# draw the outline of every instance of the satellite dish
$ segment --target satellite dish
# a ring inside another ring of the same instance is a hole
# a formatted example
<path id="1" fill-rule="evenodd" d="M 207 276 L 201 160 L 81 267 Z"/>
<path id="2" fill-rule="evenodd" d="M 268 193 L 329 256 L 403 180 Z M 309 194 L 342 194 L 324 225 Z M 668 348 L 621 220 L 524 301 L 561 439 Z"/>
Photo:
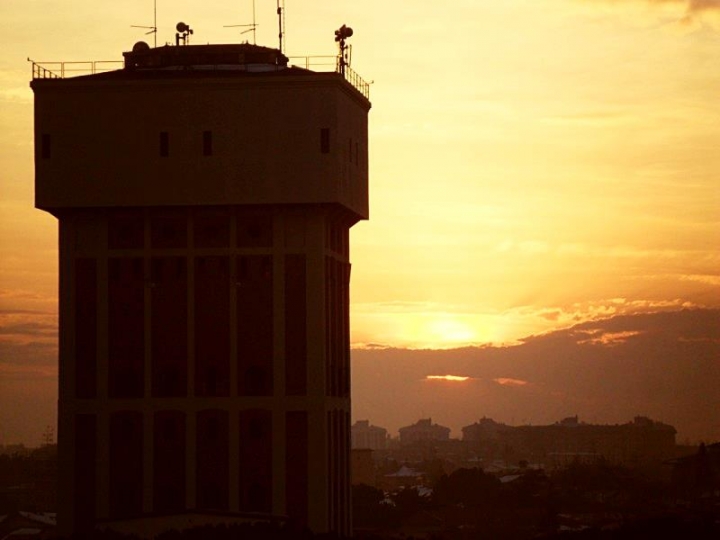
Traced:
<path id="1" fill-rule="evenodd" d="M 143 41 L 139 41 L 133 45 L 132 50 L 133 53 L 137 53 L 146 52 L 150 50 L 150 48 L 149 44 Z"/>
<path id="2" fill-rule="evenodd" d="M 183 22 L 178 22 L 176 26 L 176 30 L 181 33 L 186 32 L 191 29 L 190 28 L 187 24 L 186 24 Z"/>

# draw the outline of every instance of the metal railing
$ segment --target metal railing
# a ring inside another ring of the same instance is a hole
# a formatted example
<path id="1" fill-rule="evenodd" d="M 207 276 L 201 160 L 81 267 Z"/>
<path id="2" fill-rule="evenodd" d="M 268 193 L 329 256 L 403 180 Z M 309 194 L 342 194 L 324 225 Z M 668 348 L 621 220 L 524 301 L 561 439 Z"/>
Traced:
<path id="1" fill-rule="evenodd" d="M 68 77 L 95 74 L 124 68 L 124 61 L 82 61 L 60 62 L 36 62 L 28 58 L 28 62 L 32 63 L 32 79 L 62 79 Z M 365 98 L 369 99 L 369 84 L 353 70 L 348 65 L 341 68 L 338 56 L 300 56 L 289 58 L 291 65 L 314 71 L 341 73 L 347 81 L 361 93 Z"/>
<path id="2" fill-rule="evenodd" d="M 358 74 L 348 66 L 344 66 L 341 70 L 340 61 L 340 57 L 336 56 L 295 56 L 289 58 L 290 64 L 294 66 L 310 70 L 325 72 L 331 71 L 343 74 L 345 79 L 362 94 L 365 98 L 369 99 L 369 93 L 370 85 Z"/>
<path id="3" fill-rule="evenodd" d="M 124 61 L 83 61 L 61 62 L 35 62 L 29 58 L 27 59 L 32 65 L 32 79 L 46 79 L 63 78 L 82 75 L 90 75 L 124 68 Z"/>

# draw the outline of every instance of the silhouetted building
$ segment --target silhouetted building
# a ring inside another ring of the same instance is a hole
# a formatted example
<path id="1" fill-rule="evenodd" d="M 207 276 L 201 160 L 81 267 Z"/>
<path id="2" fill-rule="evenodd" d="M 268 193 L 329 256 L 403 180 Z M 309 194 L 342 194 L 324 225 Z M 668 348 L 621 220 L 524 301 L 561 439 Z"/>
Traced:
<path id="1" fill-rule="evenodd" d="M 512 460 L 524 459 L 544 463 L 548 466 L 558 466 L 577 461 L 591 461 L 603 458 L 617 463 L 638 464 L 648 460 L 656 464 L 674 455 L 676 429 L 671 426 L 642 417 L 636 417 L 632 422 L 619 425 L 597 425 L 582 423 L 574 416 L 548 426 L 510 426 L 485 418 L 474 424 L 463 428 L 463 440 L 472 445 L 473 449 L 486 458 Z"/>
<path id="2" fill-rule="evenodd" d="M 451 429 L 437 424 L 433 424 L 431 418 L 426 419 L 421 419 L 413 425 L 399 428 L 400 443 L 412 443 L 422 441 L 445 441 L 449 439 Z"/>
<path id="3" fill-rule="evenodd" d="M 288 66 L 288 59 L 277 50 L 246 44 L 149 47 L 142 42 L 125 54 L 124 69 L 63 78 L 34 64 L 36 205 L 59 219 L 60 313 L 59 463 L 60 469 L 59 533 L 89 530 L 98 523 L 128 525 L 126 520 L 162 516 L 194 515 L 197 524 L 206 515 L 284 516 L 317 532 L 350 530 L 349 228 L 368 215 L 367 85 L 344 65 L 343 72 L 320 72 Z"/>
<path id="4" fill-rule="evenodd" d="M 352 449 L 363 449 L 382 450 L 387 447 L 388 434 L 386 429 L 378 426 L 370 425 L 369 420 L 359 420 L 354 423 L 351 428 Z"/>

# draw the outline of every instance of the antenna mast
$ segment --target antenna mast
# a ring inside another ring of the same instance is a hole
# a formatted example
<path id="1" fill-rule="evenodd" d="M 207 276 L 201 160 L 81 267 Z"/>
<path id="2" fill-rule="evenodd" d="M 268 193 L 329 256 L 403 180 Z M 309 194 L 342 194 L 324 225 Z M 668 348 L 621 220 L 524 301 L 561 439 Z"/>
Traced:
<path id="1" fill-rule="evenodd" d="M 153 22 L 153 26 L 148 26 L 130 25 L 134 28 L 138 28 L 149 29 L 149 30 L 145 35 L 154 34 L 154 47 L 157 48 L 157 0 L 153 0 L 153 15 L 154 17 Z"/>
<path id="2" fill-rule="evenodd" d="M 284 54 L 285 23 L 285 13 L 284 0 L 277 0 L 277 9 L 279 32 L 278 36 L 279 38 L 279 49 L 282 54 Z"/>
<path id="3" fill-rule="evenodd" d="M 257 26 L 259 26 L 256 22 L 255 0 L 252 0 L 252 23 L 250 24 L 226 25 L 222 26 L 226 28 L 243 27 L 247 28 L 247 30 L 242 31 L 241 35 L 252 31 L 253 35 L 253 45 L 256 45 L 256 30 Z"/>
<path id="4" fill-rule="evenodd" d="M 350 65 L 351 53 L 351 45 L 346 44 L 346 39 L 353 35 L 353 29 L 343 24 L 340 29 L 335 31 L 335 40 L 338 44 L 339 48 L 338 65 L 338 71 L 345 76 L 346 67 Z"/>

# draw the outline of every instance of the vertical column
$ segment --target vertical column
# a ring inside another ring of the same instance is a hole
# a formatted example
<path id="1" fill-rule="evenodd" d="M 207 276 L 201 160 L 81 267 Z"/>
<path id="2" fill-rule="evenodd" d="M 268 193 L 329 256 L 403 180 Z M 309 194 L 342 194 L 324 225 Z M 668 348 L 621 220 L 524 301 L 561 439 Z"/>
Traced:
<path id="1" fill-rule="evenodd" d="M 341 526 L 339 530 L 339 534 L 349 536 L 352 530 L 351 525 L 352 512 L 351 505 L 351 487 L 350 440 L 350 412 L 346 410 L 339 411 L 342 416 L 342 431 L 341 452 L 343 465 L 342 469 L 341 496 L 343 503 L 341 515 Z"/>
<path id="2" fill-rule="evenodd" d="M 287 488 L 286 484 L 287 474 L 286 465 L 287 459 L 287 418 L 284 410 L 275 409 L 271 412 L 272 418 L 272 440 L 276 443 L 272 447 L 271 451 L 273 472 L 272 477 L 272 513 L 276 515 L 285 515 L 287 511 L 286 509 L 287 499 Z"/>
<path id="3" fill-rule="evenodd" d="M 110 515 L 110 502 L 109 498 L 110 488 L 110 432 L 109 415 L 106 410 L 97 416 L 97 425 L 98 441 L 97 445 L 98 459 L 97 473 L 98 499 L 97 506 L 99 519 L 107 519 Z"/>
<path id="4" fill-rule="evenodd" d="M 240 476 L 243 463 L 242 458 L 238 459 L 236 458 L 241 455 L 241 450 L 243 442 L 243 435 L 238 428 L 239 422 L 239 416 L 242 416 L 243 411 L 231 410 L 228 413 L 228 437 L 229 451 L 228 474 L 229 487 L 228 496 L 228 507 L 231 512 L 238 512 L 242 507 L 242 495 L 240 486 L 241 482 Z"/>
<path id="5" fill-rule="evenodd" d="M 284 284 L 285 312 L 285 387 L 286 395 L 305 395 L 307 390 L 307 337 L 306 256 L 302 254 L 289 254 L 284 257 L 285 269 Z"/>
<path id="6" fill-rule="evenodd" d="M 229 504 L 229 451 L 228 412 L 221 410 L 205 410 L 197 413 L 196 470 L 197 508 L 221 510 L 228 510 Z"/>
<path id="7" fill-rule="evenodd" d="M 351 267 L 350 263 L 342 263 L 341 268 L 340 285 L 341 289 L 342 305 L 340 316 L 342 321 L 342 337 L 341 344 L 342 366 L 341 381 L 342 389 L 340 396 L 349 400 L 351 395 L 351 362 L 350 339 L 350 316 L 349 312 L 350 308 L 350 279 Z"/>
<path id="8" fill-rule="evenodd" d="M 151 303 L 152 309 L 149 336 L 151 337 L 152 397 L 185 397 L 187 390 L 187 289 L 188 285 L 187 274 L 187 261 L 185 257 L 152 257 L 151 262 Z"/>
<path id="9" fill-rule="evenodd" d="M 110 398 L 143 397 L 145 382 L 144 364 L 145 348 L 145 315 L 144 298 L 145 288 L 142 258 L 109 258 L 108 263 L 109 282 L 108 287 L 108 368 L 109 394 Z"/>
<path id="10" fill-rule="evenodd" d="M 330 410 L 325 412 L 326 418 L 326 442 L 327 464 L 327 470 L 326 474 L 327 478 L 328 505 L 329 527 L 330 532 L 336 531 L 336 522 L 335 518 L 337 501 L 335 491 L 336 482 L 335 477 L 336 456 L 334 440 L 334 411 Z"/>
<path id="11" fill-rule="evenodd" d="M 95 258 L 77 258 L 75 262 L 74 282 L 75 300 L 74 348 L 75 352 L 75 397 L 80 398 L 96 398 L 97 372 L 97 265 Z"/>
<path id="12" fill-rule="evenodd" d="M 181 512 L 185 509 L 186 499 L 186 417 L 184 412 L 178 411 L 159 411 L 154 414 L 153 437 L 153 511 L 157 513 Z"/>
<path id="13" fill-rule="evenodd" d="M 146 514 L 153 511 L 154 487 L 154 432 L 154 420 L 152 410 L 146 410 L 141 413 L 142 417 L 142 468 L 143 472 L 142 507 L 142 512 Z"/>
<path id="14" fill-rule="evenodd" d="M 194 306 L 195 350 L 195 395 L 200 396 L 228 396 L 230 391 L 229 377 L 230 373 L 230 321 L 229 258 L 218 256 L 195 257 Z"/>
<path id="15" fill-rule="evenodd" d="M 308 449 L 309 438 L 308 433 L 308 413 L 304 411 L 288 411 L 286 415 L 286 428 L 285 439 L 286 443 L 285 468 L 285 511 L 292 521 L 298 526 L 303 527 L 308 525 L 309 494 Z"/>
<path id="16" fill-rule="evenodd" d="M 143 397 L 145 389 L 145 354 L 146 322 L 145 305 L 145 272 L 143 256 L 137 257 L 138 250 L 142 250 L 147 244 L 144 211 L 137 209 L 111 211 L 107 220 L 107 247 L 113 254 L 107 261 L 107 328 L 108 394 L 110 398 L 133 397 Z M 135 256 L 130 257 L 120 250 L 132 250 Z"/>
<path id="17" fill-rule="evenodd" d="M 75 418 L 74 433 L 74 444 L 75 448 L 73 468 L 74 472 L 74 497 L 72 497 L 74 504 L 74 529 L 78 532 L 88 532 L 93 530 L 96 517 L 96 457 L 97 431 L 96 418 L 95 414 L 76 414 Z"/>
<path id="18" fill-rule="evenodd" d="M 142 513 L 144 502 L 144 460 L 143 451 L 144 445 L 143 414 L 135 411 L 122 411 L 111 414 L 110 419 L 109 485 L 110 489 L 110 518 L 122 518 L 138 516 Z"/>
<path id="19" fill-rule="evenodd" d="M 240 510 L 244 511 L 272 513 L 273 487 L 273 436 L 272 413 L 267 410 L 252 409 L 240 411 L 238 424 L 239 442 L 238 462 L 239 468 L 239 494 Z"/>
<path id="20" fill-rule="evenodd" d="M 274 322 L 273 289 L 273 257 L 269 255 L 249 255 L 236 257 L 237 295 L 236 306 L 237 324 L 236 328 L 237 344 L 238 394 L 245 396 L 268 396 L 273 394 Z"/>
<path id="21" fill-rule="evenodd" d="M 197 415 L 194 413 L 188 413 L 185 417 L 187 427 L 185 435 L 185 446 L 186 450 L 185 463 L 185 508 L 189 509 L 193 509 L 197 508 L 197 482 L 196 465 L 198 460 L 197 447 L 196 442 L 198 438 L 197 423 Z"/>

